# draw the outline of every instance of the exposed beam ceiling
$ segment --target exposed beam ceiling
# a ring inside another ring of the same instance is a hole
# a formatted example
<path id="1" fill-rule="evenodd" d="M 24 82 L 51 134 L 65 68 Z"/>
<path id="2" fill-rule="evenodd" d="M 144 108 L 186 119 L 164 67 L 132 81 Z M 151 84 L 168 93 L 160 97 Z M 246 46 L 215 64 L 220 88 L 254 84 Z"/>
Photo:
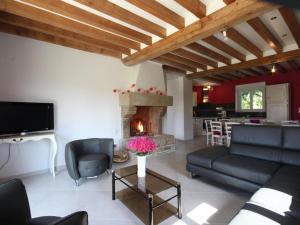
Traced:
<path id="1" fill-rule="evenodd" d="M 117 58 L 121 58 L 121 53 L 89 45 L 78 42 L 68 39 L 58 37 L 40 32 L 31 30 L 30 29 L 18 27 L 13 25 L 7 24 L 0 22 L 0 32 L 4 32 L 33 39 L 63 46 L 81 50 L 83 51 L 95 53 L 109 56 Z"/>
<path id="2" fill-rule="evenodd" d="M 199 18 L 202 18 L 206 16 L 206 5 L 204 4 L 199 0 L 175 0 L 176 2 L 185 8 Z"/>
<path id="3" fill-rule="evenodd" d="M 97 47 L 115 51 L 129 55 L 130 53 L 130 49 L 113 44 L 105 41 L 99 40 L 83 35 L 66 30 L 49 25 L 39 22 L 22 17 L 13 15 L 5 12 L 0 12 L 0 20 L 1 22 L 33 30 L 58 37 L 68 39 L 75 41 L 80 42 Z"/>
<path id="4" fill-rule="evenodd" d="M 245 61 L 246 60 L 246 56 L 239 52 L 237 50 L 230 46 L 225 43 L 217 38 L 213 36 L 209 36 L 211 37 L 204 38 L 203 41 L 220 50 L 237 59 L 241 61 Z"/>
<path id="5" fill-rule="evenodd" d="M 204 65 L 199 63 L 188 59 L 180 56 L 168 53 L 164 55 L 163 54 L 164 58 L 165 58 L 175 62 L 179 63 L 195 68 L 199 68 L 203 70 L 205 70 L 208 68 Z"/>
<path id="6" fill-rule="evenodd" d="M 174 72 L 179 73 L 185 76 L 186 75 L 186 71 L 178 69 L 174 67 L 166 65 L 164 65 L 162 66 L 163 70 L 166 70 Z"/>
<path id="7" fill-rule="evenodd" d="M 205 80 L 204 81 L 216 84 L 220 84 L 224 82 L 224 79 L 222 79 L 214 77 L 204 77 L 206 78 L 201 78 L 201 80 Z"/>
<path id="8" fill-rule="evenodd" d="M 181 29 L 185 27 L 185 19 L 166 7 L 158 2 L 154 0 L 125 0 L 128 2 L 159 18 L 164 21 L 174 26 L 179 29 Z"/>
<path id="9" fill-rule="evenodd" d="M 286 7 L 283 7 L 279 9 L 279 11 L 281 14 L 286 23 L 286 24 L 291 32 L 298 46 L 299 49 L 300 47 L 300 25 L 295 14 L 292 9 L 290 9 Z"/>
<path id="10" fill-rule="evenodd" d="M 171 66 L 181 70 L 188 71 L 192 71 L 196 72 L 197 70 L 196 68 L 185 65 L 177 62 L 173 60 L 170 60 L 170 59 L 163 56 L 157 58 L 152 60 L 152 61 L 157 62 L 161 64 Z"/>
<path id="11" fill-rule="evenodd" d="M 108 15 L 112 17 L 116 18 L 141 29 L 147 31 L 160 37 L 166 37 L 166 30 L 164 27 L 157 25 L 157 24 L 143 18 L 115 4 L 106 0 L 75 0 L 78 2 L 92 8 Z"/>
<path id="12" fill-rule="evenodd" d="M 4 3 L 2 11 L 3 11 L 20 16 L 37 21 L 50 25 L 76 33 L 83 34 L 95 39 L 104 41 L 112 43 L 123 47 L 132 48 L 138 50 L 140 49 L 140 43 L 124 38 L 102 30 L 97 29 L 93 27 L 89 26 L 83 24 L 49 12 L 14 1 L 6 0 L 1 0 L 2 3 Z"/>
<path id="13" fill-rule="evenodd" d="M 23 0 L 23 1 L 37 6 L 50 11 L 55 12 L 68 17 L 78 20 L 94 26 L 123 36 L 149 45 L 152 44 L 152 37 L 119 24 L 111 21 L 102 17 L 89 12 L 79 8 L 71 5 L 60 0 Z"/>
<path id="14" fill-rule="evenodd" d="M 286 73 L 287 72 L 285 68 L 278 63 L 275 63 L 277 64 L 273 64 L 275 65 L 275 69 L 279 71 L 281 73 Z"/>
<path id="15" fill-rule="evenodd" d="M 179 49 L 172 51 L 172 53 L 183 57 L 194 61 L 204 65 L 208 65 L 214 67 L 214 68 L 217 67 L 217 63 L 216 62 L 199 55 L 183 49 Z"/>
<path id="16" fill-rule="evenodd" d="M 256 70 L 249 68 L 244 71 L 246 71 L 253 75 L 257 76 L 261 76 L 262 74 Z"/>
<path id="17" fill-rule="evenodd" d="M 289 60 L 291 61 L 287 61 L 287 63 L 290 69 L 295 70 L 299 70 L 299 65 L 293 60 Z"/>
<path id="18" fill-rule="evenodd" d="M 145 48 L 123 59 L 124 65 L 134 65 L 142 62 L 147 60 L 155 58 L 161 55 L 179 48 L 192 43 L 200 39 L 206 38 L 218 32 L 222 31 L 226 27 L 231 27 L 240 23 L 246 20 L 250 20 L 271 10 L 278 8 L 279 6 L 266 3 L 256 0 L 237 0 L 237 1 L 209 15 L 179 31 L 157 42 L 152 45 Z"/>
<path id="19" fill-rule="evenodd" d="M 189 78 L 198 78 L 220 73 L 225 73 L 237 70 L 250 68 L 252 67 L 256 67 L 260 65 L 268 65 L 270 64 L 283 62 L 291 60 L 298 58 L 300 58 L 300 50 L 299 49 L 295 50 L 282 53 L 277 53 L 279 54 L 263 57 L 259 59 L 249 60 L 248 61 L 235 64 L 205 71 L 195 73 L 191 74 L 188 75 Z"/>
<path id="20" fill-rule="evenodd" d="M 231 60 L 228 58 L 214 51 L 213 51 L 206 47 L 200 44 L 196 43 L 193 43 L 186 46 L 185 47 L 190 49 L 194 51 L 207 56 L 217 61 L 219 61 L 227 65 L 231 63 Z"/>
<path id="21" fill-rule="evenodd" d="M 267 42 L 271 48 L 275 50 L 276 53 L 281 53 L 282 51 L 282 47 L 280 43 L 272 33 L 266 25 L 262 22 L 260 18 L 253 18 L 255 19 L 248 20 L 248 24 Z"/>
<path id="22" fill-rule="evenodd" d="M 262 72 L 265 74 L 268 73 L 270 73 L 270 70 L 264 66 L 259 66 L 255 67 L 257 68 Z"/>
<path id="23" fill-rule="evenodd" d="M 254 54 L 258 58 L 263 56 L 263 52 L 255 45 L 244 36 L 235 29 L 234 28 L 230 28 L 226 31 L 228 38 L 229 38 L 241 46 L 245 49 L 249 51 L 250 53 Z"/>
<path id="24" fill-rule="evenodd" d="M 228 5 L 229 4 L 235 2 L 235 0 L 223 0 L 224 3 Z"/>

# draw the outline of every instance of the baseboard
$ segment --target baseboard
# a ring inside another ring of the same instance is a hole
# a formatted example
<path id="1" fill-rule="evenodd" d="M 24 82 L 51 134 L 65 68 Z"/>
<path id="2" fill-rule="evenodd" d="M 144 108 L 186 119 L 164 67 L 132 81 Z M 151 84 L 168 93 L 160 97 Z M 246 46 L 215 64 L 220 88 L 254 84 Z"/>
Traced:
<path id="1" fill-rule="evenodd" d="M 40 170 L 27 173 L 24 173 L 12 176 L 5 177 L 1 177 L 0 180 L 1 181 L 5 180 L 16 179 L 16 178 L 20 179 L 32 176 L 40 175 L 44 174 L 49 173 L 49 176 L 52 176 L 52 174 L 51 174 L 49 169 L 42 169 L 44 170 Z M 64 165 L 59 166 L 55 167 L 56 174 L 66 169 L 66 166 Z"/>

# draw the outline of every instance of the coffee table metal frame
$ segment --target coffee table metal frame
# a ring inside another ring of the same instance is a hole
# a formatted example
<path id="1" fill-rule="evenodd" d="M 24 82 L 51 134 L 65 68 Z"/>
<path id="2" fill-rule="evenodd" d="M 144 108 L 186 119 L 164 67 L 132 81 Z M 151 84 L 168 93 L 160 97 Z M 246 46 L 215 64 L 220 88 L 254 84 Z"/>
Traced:
<path id="1" fill-rule="evenodd" d="M 136 172 L 134 173 L 129 174 L 120 177 L 116 175 L 114 169 L 112 172 L 112 200 L 116 200 L 115 184 L 116 180 L 121 182 L 133 191 L 137 193 L 142 195 L 147 201 L 148 205 L 148 225 L 153 225 L 153 210 L 161 206 L 171 200 L 177 197 L 177 216 L 180 220 L 182 218 L 181 197 L 181 184 L 176 182 L 176 185 L 175 185 L 162 177 L 160 177 L 152 173 L 152 171 L 148 169 L 146 169 L 146 173 L 168 184 L 177 189 L 177 194 L 163 201 L 156 205 L 154 205 L 153 198 L 154 198 L 153 194 L 147 194 L 144 192 L 138 189 L 133 188 L 131 185 L 125 182 L 124 178 L 137 174 Z"/>

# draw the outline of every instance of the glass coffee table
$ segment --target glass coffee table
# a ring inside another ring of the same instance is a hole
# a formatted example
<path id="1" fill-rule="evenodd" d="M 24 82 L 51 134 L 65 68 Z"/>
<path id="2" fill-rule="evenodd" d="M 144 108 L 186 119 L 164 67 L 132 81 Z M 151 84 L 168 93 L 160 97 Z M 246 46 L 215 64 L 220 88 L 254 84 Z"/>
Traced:
<path id="1" fill-rule="evenodd" d="M 159 174 L 149 169 L 146 169 L 146 174 L 145 178 L 137 178 L 137 166 L 133 165 L 128 167 L 117 169 L 112 172 L 112 199 L 115 201 L 116 197 L 140 219 L 144 224 L 151 225 L 158 224 L 173 215 L 177 215 L 178 218 L 182 219 L 181 204 L 181 188 L 180 183 Z M 126 188 L 117 192 L 115 191 L 116 181 L 120 181 L 120 183 L 124 184 Z M 170 204 L 169 201 L 177 197 L 177 208 Z M 162 198 L 162 194 L 168 196 Z M 168 189 L 167 193 L 162 193 Z"/>

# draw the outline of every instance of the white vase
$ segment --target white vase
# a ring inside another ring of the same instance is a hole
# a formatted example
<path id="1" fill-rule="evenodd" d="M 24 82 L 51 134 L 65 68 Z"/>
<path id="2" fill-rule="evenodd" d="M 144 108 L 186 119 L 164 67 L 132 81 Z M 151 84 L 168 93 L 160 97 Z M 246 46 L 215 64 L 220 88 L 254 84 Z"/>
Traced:
<path id="1" fill-rule="evenodd" d="M 146 173 L 146 156 L 137 156 L 137 173 L 138 177 L 145 177 Z"/>

